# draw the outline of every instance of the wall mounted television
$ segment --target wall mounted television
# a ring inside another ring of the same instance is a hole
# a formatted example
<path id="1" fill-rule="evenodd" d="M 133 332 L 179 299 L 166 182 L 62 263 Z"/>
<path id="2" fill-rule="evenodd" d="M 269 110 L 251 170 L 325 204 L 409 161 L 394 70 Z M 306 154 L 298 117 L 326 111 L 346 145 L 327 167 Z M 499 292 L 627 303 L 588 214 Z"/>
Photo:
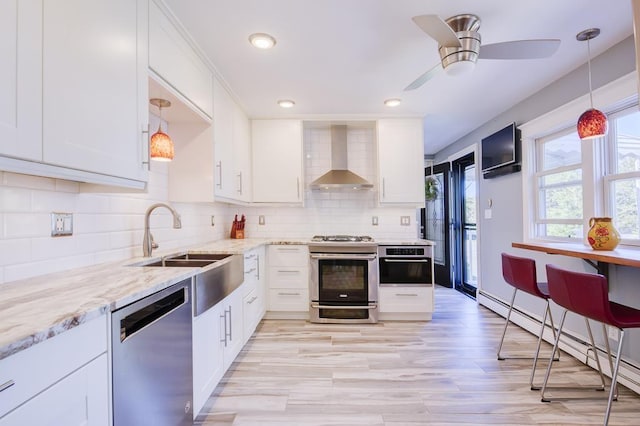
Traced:
<path id="1" fill-rule="evenodd" d="M 492 177 L 508 173 L 516 172 L 520 170 L 520 132 L 515 123 L 512 123 L 502 129 L 486 137 L 481 140 L 482 172 L 485 177 Z"/>

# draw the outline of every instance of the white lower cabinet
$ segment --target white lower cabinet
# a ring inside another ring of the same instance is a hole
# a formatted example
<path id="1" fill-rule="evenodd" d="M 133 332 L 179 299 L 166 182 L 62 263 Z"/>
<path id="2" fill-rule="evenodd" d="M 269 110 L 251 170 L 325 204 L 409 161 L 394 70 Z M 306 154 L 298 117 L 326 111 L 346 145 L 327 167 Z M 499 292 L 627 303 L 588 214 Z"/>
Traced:
<path id="1" fill-rule="evenodd" d="M 244 255 L 244 263 L 245 273 L 244 277 L 243 306 L 243 321 L 244 327 L 243 340 L 245 345 L 264 316 L 266 310 L 265 275 L 265 248 L 262 246 L 246 252 Z"/>
<path id="2" fill-rule="evenodd" d="M 110 422 L 109 401 L 109 370 L 107 354 L 107 325 L 106 316 L 102 316 L 74 328 L 4 359 L 0 360 L 0 386 L 13 384 L 0 392 L 0 426 L 47 425 L 67 425 L 108 426 Z"/>
<path id="3" fill-rule="evenodd" d="M 242 285 L 224 299 L 208 310 L 193 319 L 193 402 L 194 406 L 193 413 L 195 418 L 201 410 L 222 377 L 242 348 L 243 344 L 243 287 Z"/>
<path id="4" fill-rule="evenodd" d="M 308 318 L 309 302 L 309 271 L 308 266 L 309 260 L 308 247 L 304 245 L 270 245 L 268 249 L 268 297 L 267 318 Z"/>
<path id="5" fill-rule="evenodd" d="M 221 345 L 221 339 L 220 314 L 222 311 L 222 303 L 220 303 L 198 316 L 193 318 L 193 406 L 194 404 L 193 414 L 195 418 L 198 414 L 222 377 L 224 373 L 223 353 Z"/>
<path id="6" fill-rule="evenodd" d="M 411 320 L 429 320 L 432 316 L 434 299 L 433 294 L 434 289 L 432 284 L 428 286 L 380 286 L 379 291 L 380 319 Z"/>

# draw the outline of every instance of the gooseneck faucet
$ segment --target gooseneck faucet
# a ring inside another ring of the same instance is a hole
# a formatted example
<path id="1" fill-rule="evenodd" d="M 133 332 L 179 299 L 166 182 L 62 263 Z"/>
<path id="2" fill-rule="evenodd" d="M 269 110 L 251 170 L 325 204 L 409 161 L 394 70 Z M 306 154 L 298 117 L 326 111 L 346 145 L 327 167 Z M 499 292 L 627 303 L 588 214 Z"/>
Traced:
<path id="1" fill-rule="evenodd" d="M 154 241 L 151 233 L 150 232 L 150 226 L 149 222 L 150 216 L 153 210 L 159 207 L 164 207 L 168 209 L 172 214 L 173 218 L 173 228 L 177 229 L 181 228 L 181 220 L 180 216 L 177 211 L 167 204 L 163 203 L 157 203 L 150 206 L 147 210 L 145 214 L 144 230 L 143 245 L 143 253 L 144 257 L 150 257 L 152 253 L 153 248 L 157 248 L 158 246 Z"/>

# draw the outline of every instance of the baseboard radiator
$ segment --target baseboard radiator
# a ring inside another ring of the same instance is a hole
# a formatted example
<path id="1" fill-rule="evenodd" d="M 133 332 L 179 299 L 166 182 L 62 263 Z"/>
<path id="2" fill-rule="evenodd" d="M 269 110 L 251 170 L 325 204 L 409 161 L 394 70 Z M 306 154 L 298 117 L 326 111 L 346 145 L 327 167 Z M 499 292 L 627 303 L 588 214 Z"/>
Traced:
<path id="1" fill-rule="evenodd" d="M 588 338 L 563 330 L 559 345 L 562 350 L 595 370 L 597 367 L 592 347 L 588 342 Z M 618 382 L 640 395 L 640 368 L 621 358 L 618 376 Z M 524 329 L 537 336 L 543 317 L 532 314 L 514 306 L 511 316 L 511 321 Z M 506 318 L 509 306 L 507 302 L 485 291 L 479 290 L 477 296 L 478 302 L 492 311 Z M 605 349 L 597 345 L 596 349 L 598 353 L 603 371 L 609 378 L 612 377 Z M 542 338 L 550 344 L 554 343 L 554 338 L 550 327 L 546 327 Z M 592 327 L 594 335 L 600 333 L 601 326 L 592 321 Z M 611 345 L 612 352 L 617 350 L 617 341 L 613 341 Z M 559 318 L 555 324 L 557 329 Z"/>

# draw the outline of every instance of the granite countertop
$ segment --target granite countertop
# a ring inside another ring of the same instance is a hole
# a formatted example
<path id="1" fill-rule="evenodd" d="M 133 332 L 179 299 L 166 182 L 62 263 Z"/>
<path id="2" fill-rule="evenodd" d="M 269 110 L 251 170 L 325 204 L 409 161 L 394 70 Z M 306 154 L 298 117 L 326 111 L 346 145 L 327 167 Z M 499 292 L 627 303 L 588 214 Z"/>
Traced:
<path id="1" fill-rule="evenodd" d="M 187 251 L 209 253 L 238 254 L 265 244 L 279 244 L 268 240 L 246 239 L 244 240 L 222 240 L 183 250 L 159 251 L 149 258 L 139 257 L 126 260 L 64 271 L 6 283 L 0 285 L 0 360 L 83 323 L 154 293 L 196 274 L 201 268 L 132 266 L 140 263 L 159 259 L 163 256 Z"/>
<path id="2" fill-rule="evenodd" d="M 287 245 L 308 244 L 310 239 L 226 239 L 183 249 L 157 251 L 149 258 L 139 257 L 117 262 L 108 263 L 53 273 L 17 281 L 0 284 L 0 360 L 83 323 L 133 302 L 195 275 L 201 268 L 171 267 L 145 267 L 138 264 L 160 259 L 164 256 L 187 252 L 227 254 L 238 254 L 266 244 Z M 405 245 L 434 244 L 429 241 L 420 239 L 396 241 L 382 239 L 376 242 L 381 245 Z"/>

